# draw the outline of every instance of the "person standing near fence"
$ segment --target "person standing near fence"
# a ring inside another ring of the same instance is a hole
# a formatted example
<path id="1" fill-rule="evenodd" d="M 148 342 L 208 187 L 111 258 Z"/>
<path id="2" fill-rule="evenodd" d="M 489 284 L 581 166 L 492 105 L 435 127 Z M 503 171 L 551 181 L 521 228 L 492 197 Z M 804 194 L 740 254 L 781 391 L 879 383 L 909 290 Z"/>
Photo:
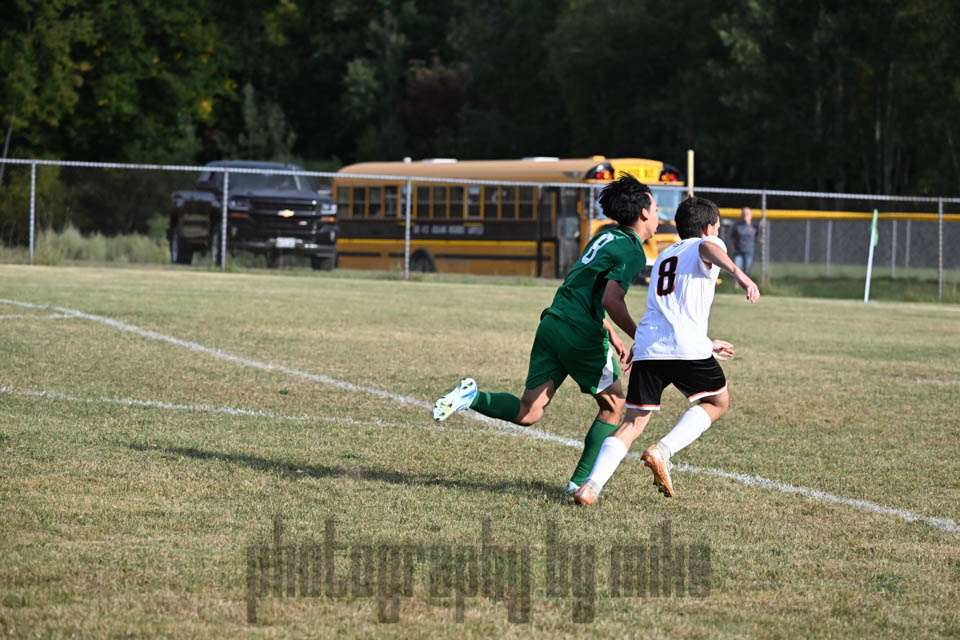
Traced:
<path id="1" fill-rule="evenodd" d="M 762 241 L 762 222 L 758 224 L 752 221 L 752 210 L 748 207 L 743 207 L 741 214 L 741 220 L 732 227 L 729 238 L 732 248 L 732 257 L 736 266 L 749 276 L 752 268 L 757 244 Z"/>

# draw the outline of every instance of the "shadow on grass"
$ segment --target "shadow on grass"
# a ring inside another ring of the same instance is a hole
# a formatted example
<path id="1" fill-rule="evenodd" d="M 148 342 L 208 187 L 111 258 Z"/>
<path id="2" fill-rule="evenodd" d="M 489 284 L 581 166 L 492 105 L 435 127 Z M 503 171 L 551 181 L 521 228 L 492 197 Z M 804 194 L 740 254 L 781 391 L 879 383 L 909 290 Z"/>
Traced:
<path id="1" fill-rule="evenodd" d="M 534 499 L 564 500 L 566 495 L 561 487 L 534 480 L 493 482 L 473 479 L 453 479 L 421 474 L 411 474 L 392 470 L 367 467 L 346 467 L 310 464 L 299 464 L 288 461 L 270 459 L 248 454 L 210 451 L 189 447 L 160 446 L 137 443 L 124 443 L 131 449 L 142 452 L 154 452 L 203 460 L 215 460 L 248 467 L 255 470 L 277 474 L 295 480 L 306 478 L 345 478 L 410 486 L 436 486 L 454 489 L 463 489 L 513 495 Z"/>

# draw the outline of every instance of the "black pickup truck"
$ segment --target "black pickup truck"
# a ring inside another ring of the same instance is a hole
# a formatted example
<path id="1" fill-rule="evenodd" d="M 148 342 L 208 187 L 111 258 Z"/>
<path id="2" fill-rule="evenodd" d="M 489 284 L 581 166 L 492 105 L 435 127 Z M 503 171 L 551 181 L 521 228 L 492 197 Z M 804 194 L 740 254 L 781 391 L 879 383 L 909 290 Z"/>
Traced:
<path id="1" fill-rule="evenodd" d="M 336 263 L 337 209 L 329 191 L 320 190 L 309 176 L 268 173 L 230 172 L 227 199 L 227 251 L 243 250 L 267 255 L 268 266 L 276 266 L 280 255 L 285 253 L 310 256 L 313 269 L 333 269 Z M 172 197 L 173 204 L 168 231 L 171 261 L 176 264 L 190 264 L 194 253 L 210 251 L 215 263 L 220 262 L 224 173 L 220 171 L 204 171 L 198 178 L 195 190 L 173 192 Z M 261 169 L 271 171 L 303 171 L 300 167 L 291 164 L 243 161 L 218 161 L 205 165 L 212 168 Z"/>

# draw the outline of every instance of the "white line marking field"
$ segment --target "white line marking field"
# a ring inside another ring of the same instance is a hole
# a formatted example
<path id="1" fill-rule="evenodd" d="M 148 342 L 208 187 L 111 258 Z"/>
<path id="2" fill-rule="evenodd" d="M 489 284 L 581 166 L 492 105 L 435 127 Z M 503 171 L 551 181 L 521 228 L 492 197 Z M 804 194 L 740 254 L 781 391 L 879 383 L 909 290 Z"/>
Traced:
<path id="1" fill-rule="evenodd" d="M 394 401 L 401 404 L 428 409 L 432 409 L 432 404 L 379 389 L 357 385 L 330 377 L 263 362 L 234 355 L 202 345 L 131 325 L 111 318 L 87 313 L 77 310 L 0 298 L 0 303 L 34 309 L 46 309 L 67 315 L 92 321 L 143 337 L 168 343 L 216 358 L 267 371 L 273 371 L 306 379 L 350 391 L 359 392 Z M 844 505 L 856 509 L 899 518 L 910 522 L 921 521 L 936 528 L 953 533 L 960 533 L 960 524 L 948 518 L 925 516 L 903 509 L 889 507 L 868 501 L 848 498 L 810 488 L 783 483 L 757 476 L 679 463 L 675 465 L 679 471 L 724 478 L 749 486 L 775 490 L 787 494 L 797 495 L 816 502 Z M 468 411 L 464 415 L 501 431 L 521 433 L 536 439 L 552 442 L 573 448 L 582 448 L 582 442 L 533 428 L 525 428 Z M 628 454 L 630 458 L 638 460 L 640 455 Z"/>

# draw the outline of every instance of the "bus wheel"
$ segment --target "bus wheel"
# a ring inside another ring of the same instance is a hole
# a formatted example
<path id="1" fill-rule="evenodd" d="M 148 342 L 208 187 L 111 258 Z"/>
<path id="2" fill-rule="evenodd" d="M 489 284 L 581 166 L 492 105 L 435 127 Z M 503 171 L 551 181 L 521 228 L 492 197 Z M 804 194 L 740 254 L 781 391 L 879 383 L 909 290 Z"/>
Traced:
<path id="1" fill-rule="evenodd" d="M 415 252 L 411 257 L 409 270 L 412 271 L 427 273 L 432 273 L 436 272 L 436 268 L 432 258 L 428 252 Z"/>
<path id="2" fill-rule="evenodd" d="M 311 267 L 315 270 L 332 270 L 335 266 L 335 257 L 323 256 L 311 256 Z"/>

